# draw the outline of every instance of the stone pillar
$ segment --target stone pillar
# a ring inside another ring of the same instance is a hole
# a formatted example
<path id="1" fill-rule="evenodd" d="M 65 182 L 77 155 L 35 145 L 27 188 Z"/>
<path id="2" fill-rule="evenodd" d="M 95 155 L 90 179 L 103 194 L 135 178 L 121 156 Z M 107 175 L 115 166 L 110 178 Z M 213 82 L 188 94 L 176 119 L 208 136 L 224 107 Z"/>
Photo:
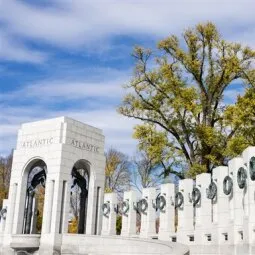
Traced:
<path id="1" fill-rule="evenodd" d="M 126 213 L 122 213 L 122 226 L 121 235 L 124 236 L 131 236 L 136 234 L 136 219 L 137 213 L 135 209 L 134 211 L 133 205 L 136 201 L 137 200 L 137 196 L 136 191 L 131 190 L 127 192 L 124 192 L 124 195 L 123 202 L 125 202 L 129 205 L 129 209 Z M 123 208 L 124 210 L 126 209 L 124 208 Z"/>
<path id="2" fill-rule="evenodd" d="M 97 186 L 98 192 L 98 204 L 96 209 L 97 215 L 97 224 L 96 233 L 97 235 L 101 235 L 102 227 L 102 221 L 103 217 L 102 210 L 102 206 L 104 199 L 104 190 L 103 186 L 104 188 L 103 182 L 101 186 Z"/>
<path id="3" fill-rule="evenodd" d="M 213 169 L 213 179 L 217 185 L 217 202 L 214 207 L 217 207 L 215 218 L 218 220 L 215 223 L 216 230 L 215 231 L 215 238 L 213 235 L 213 242 L 217 244 L 219 248 L 219 253 L 223 254 L 227 252 L 230 248 L 234 247 L 229 245 L 233 244 L 233 240 L 231 223 L 230 218 L 230 197 L 225 194 L 224 195 L 223 186 L 223 182 L 225 177 L 228 176 L 228 167 L 222 166 L 220 166 Z M 214 239 L 216 239 L 216 242 L 214 242 Z"/>
<path id="4" fill-rule="evenodd" d="M 6 231 L 5 230 L 6 219 L 7 211 L 4 217 L 1 217 L 0 222 L 0 234 L 2 234 Z M 8 199 L 4 199 L 3 202 L 2 209 L 6 209 L 8 212 Z"/>
<path id="5" fill-rule="evenodd" d="M 9 255 L 13 254 L 13 250 L 10 247 L 10 245 L 12 238 L 11 239 L 13 228 L 13 222 L 15 213 L 16 201 L 17 192 L 18 184 L 16 183 L 11 183 L 10 186 L 8 204 L 8 208 L 6 217 L 5 228 L 3 239 L 3 243 L 2 247 L 3 250 L 3 254 L 8 255 Z"/>
<path id="6" fill-rule="evenodd" d="M 0 254 L 3 254 L 1 250 L 2 250 L 3 240 L 5 229 L 6 220 L 7 211 L 6 212 L 6 213 L 5 213 L 1 216 L 0 223 Z M 2 210 L 7 210 L 8 210 L 8 199 L 4 199 L 3 201 Z"/>
<path id="7" fill-rule="evenodd" d="M 10 186 L 9 196 L 10 198 L 9 205 L 7 213 L 6 223 L 5 234 L 12 234 L 13 225 L 13 221 L 15 210 L 16 201 L 17 191 L 17 183 L 12 183 Z"/>
<path id="8" fill-rule="evenodd" d="M 174 204 L 175 192 L 175 187 L 173 183 L 167 183 L 161 185 L 161 195 L 165 197 L 166 201 L 166 205 L 165 206 L 160 212 L 160 224 L 158 236 L 160 240 L 173 240 L 170 238 L 175 236 L 175 208 Z"/>
<path id="9" fill-rule="evenodd" d="M 229 168 L 230 174 L 233 174 L 233 187 L 234 211 L 233 232 L 233 240 L 235 247 L 235 253 L 233 254 L 247 254 L 247 250 L 246 252 L 247 247 L 244 246 L 244 240 L 246 234 L 247 236 L 247 233 L 245 233 L 244 228 L 245 204 L 244 199 L 247 194 L 247 181 L 246 179 L 246 184 L 244 188 L 242 189 L 238 186 L 237 179 L 237 174 L 240 167 L 242 167 L 247 170 L 241 157 L 236 157 L 229 161 L 228 166 L 229 164 Z"/>
<path id="10" fill-rule="evenodd" d="M 62 232 L 63 234 L 68 233 L 69 222 L 70 218 L 70 205 L 71 187 L 72 183 L 70 179 L 66 182 L 66 184 L 65 199 L 63 207 L 63 227 Z"/>
<path id="11" fill-rule="evenodd" d="M 248 175 L 247 182 L 248 202 L 248 216 L 247 233 L 247 237 L 249 245 L 249 253 L 254 255 L 255 251 L 255 181 L 251 179 L 250 170 L 252 169 L 249 169 L 255 166 L 251 160 L 254 156 L 255 158 L 255 147 L 248 147 L 245 151 L 244 149 L 243 156 L 244 164 L 247 168 L 247 177 Z"/>
<path id="12" fill-rule="evenodd" d="M 140 237 L 143 238 L 148 238 L 152 237 L 156 235 L 156 211 L 154 207 L 153 209 L 153 202 L 155 201 L 156 195 L 156 189 L 154 188 L 145 188 L 144 190 L 143 188 L 142 199 L 146 200 L 148 204 L 148 207 L 145 212 L 141 212 L 141 226 Z"/>
<path id="13" fill-rule="evenodd" d="M 184 199 L 182 206 L 178 209 L 178 223 L 177 238 L 177 242 L 185 244 L 189 244 L 192 239 L 194 240 L 194 210 L 191 198 L 191 196 L 193 188 L 193 181 L 194 180 L 190 179 L 179 180 L 179 193 L 180 191 L 183 195 Z"/>
<path id="14" fill-rule="evenodd" d="M 62 236 L 60 226 L 62 218 L 61 215 L 61 207 L 63 191 L 63 180 L 58 174 L 56 175 L 50 175 L 50 174 L 46 177 L 50 180 L 54 180 L 54 185 L 50 185 L 49 189 L 53 188 L 53 192 L 54 193 L 50 194 L 47 192 L 48 197 L 45 196 L 45 201 L 49 200 L 48 201 L 47 207 L 48 206 L 50 205 L 51 201 L 51 196 L 53 196 L 53 201 L 52 205 L 51 214 L 46 216 L 48 221 L 50 218 L 47 218 L 51 216 L 51 219 L 50 224 L 46 222 L 47 223 L 43 228 L 46 229 L 50 226 L 49 232 L 42 235 L 41 236 L 39 252 L 40 255 L 44 255 L 53 254 L 57 252 L 60 252 Z M 49 168 L 50 170 L 50 165 Z"/>
<path id="15" fill-rule="evenodd" d="M 52 210 L 51 228 L 50 234 L 51 233 L 59 233 L 60 214 L 61 200 L 62 190 L 63 184 L 62 186 L 63 182 L 60 177 L 56 178 L 54 188 L 54 192 Z"/>
<path id="16" fill-rule="evenodd" d="M 201 195 L 200 201 L 198 203 L 195 207 L 196 212 L 195 213 L 196 220 L 195 221 L 195 231 L 194 236 L 196 245 L 203 245 L 212 243 L 210 241 L 212 234 L 211 230 L 212 226 L 212 207 L 211 200 L 207 198 L 206 191 L 211 182 L 211 175 L 208 173 L 203 173 L 196 176 L 196 189 L 197 187 L 200 191 Z"/>
<path id="17" fill-rule="evenodd" d="M 104 204 L 109 204 L 109 210 L 107 214 L 103 215 L 102 231 L 101 234 L 104 235 L 115 235 L 116 233 L 116 213 L 115 209 L 117 205 L 117 197 L 116 193 L 106 193 L 104 197 Z"/>
<path id="18" fill-rule="evenodd" d="M 27 198 L 27 177 L 28 171 L 24 171 L 23 177 L 18 179 L 16 183 L 17 183 L 16 202 L 14 215 L 13 216 L 13 221 L 12 234 L 20 234 L 25 233 L 25 226 L 23 226 L 24 224 L 26 204 L 28 202 L 26 198 Z M 17 176 L 17 173 L 13 174 L 13 172 L 12 171 L 12 176 Z"/>
<path id="19" fill-rule="evenodd" d="M 45 234 L 50 233 L 51 227 L 51 222 L 52 210 L 54 194 L 54 189 L 55 181 L 51 179 L 48 177 L 46 182 L 45 191 L 44 208 L 43 215 L 42 234 Z"/>
<path id="20" fill-rule="evenodd" d="M 37 216 L 37 209 L 38 201 L 36 197 L 36 195 L 34 195 L 33 200 L 32 218 L 31 221 L 31 234 L 36 234 Z"/>
<path id="21" fill-rule="evenodd" d="M 86 230 L 86 234 L 90 234 L 90 235 L 94 234 L 95 228 L 95 221 L 96 203 L 96 193 L 97 189 L 94 177 L 91 176 L 89 185 L 88 196 L 89 196 L 87 202 L 87 209 Z"/>

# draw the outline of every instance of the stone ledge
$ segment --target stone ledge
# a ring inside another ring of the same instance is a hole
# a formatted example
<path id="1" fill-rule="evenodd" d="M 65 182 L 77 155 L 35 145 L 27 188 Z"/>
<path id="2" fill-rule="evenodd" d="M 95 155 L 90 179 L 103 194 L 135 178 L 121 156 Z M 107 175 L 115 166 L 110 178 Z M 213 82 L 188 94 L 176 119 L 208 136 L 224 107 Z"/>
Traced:
<path id="1" fill-rule="evenodd" d="M 189 250 L 187 246 L 177 243 L 161 241 L 149 239 L 136 238 L 132 238 L 116 236 L 99 236 L 87 235 L 67 234 L 63 235 L 61 250 L 61 255 L 68 255 L 72 254 L 81 255 L 90 254 L 97 255 L 101 254 L 108 255 L 118 254 L 133 255 L 141 254 L 145 255 L 163 255 L 161 254 L 170 255 L 185 255 L 189 254 Z"/>
<path id="2" fill-rule="evenodd" d="M 25 249 L 39 249 L 40 243 L 40 239 L 41 235 L 37 235 L 31 234 L 27 235 L 23 234 L 24 235 L 12 235 L 12 240 L 10 246 L 11 248 L 16 250 Z"/>

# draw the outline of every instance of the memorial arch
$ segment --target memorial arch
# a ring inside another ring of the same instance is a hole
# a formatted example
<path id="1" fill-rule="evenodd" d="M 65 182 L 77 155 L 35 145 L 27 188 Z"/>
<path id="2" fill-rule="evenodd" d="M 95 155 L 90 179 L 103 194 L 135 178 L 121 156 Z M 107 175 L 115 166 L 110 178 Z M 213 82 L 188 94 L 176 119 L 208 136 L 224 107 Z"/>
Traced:
<path id="1" fill-rule="evenodd" d="M 97 235 L 101 233 L 102 218 L 100 209 L 103 203 L 105 158 L 104 153 L 104 136 L 101 130 L 66 117 L 58 118 L 23 124 L 19 130 L 16 149 L 14 151 L 10 185 L 8 200 L 4 201 L 4 205 L 6 217 L 1 217 L 0 228 L 0 255 L 3 248 L 5 255 L 24 251 L 24 247 L 27 252 L 39 250 L 39 254 L 52 254 L 60 250 L 64 236 L 69 235 L 70 211 L 70 201 L 75 194 L 78 200 L 76 214 L 77 224 L 75 233 L 80 235 Z"/>

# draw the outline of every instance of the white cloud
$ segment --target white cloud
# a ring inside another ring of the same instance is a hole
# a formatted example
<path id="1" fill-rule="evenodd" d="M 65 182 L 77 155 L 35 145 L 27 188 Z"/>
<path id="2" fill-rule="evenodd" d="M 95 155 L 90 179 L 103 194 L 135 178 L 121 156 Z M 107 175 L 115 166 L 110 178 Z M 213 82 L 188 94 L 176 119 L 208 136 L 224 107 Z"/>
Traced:
<path id="1" fill-rule="evenodd" d="M 68 116 L 88 124 L 102 129 L 106 137 L 106 148 L 112 146 L 122 151 L 131 155 L 136 149 L 135 140 L 131 138 L 133 127 L 137 121 L 125 117 L 120 115 L 116 112 L 116 106 L 120 101 L 124 90 L 120 87 L 128 78 L 125 74 L 113 69 L 101 69 L 98 77 L 94 80 L 85 82 L 77 81 L 71 82 L 65 80 L 72 80 L 68 75 L 62 77 L 62 80 L 49 79 L 46 81 L 40 81 L 24 86 L 19 90 L 8 94 L 6 93 L 0 94 L 2 103 L 1 107 L 0 124 L 0 154 L 5 154 L 9 152 L 11 148 L 15 147 L 17 130 L 21 123 L 61 116 Z M 64 111 L 62 107 L 55 108 L 61 103 L 68 104 Z M 78 102 L 74 106 L 67 102 L 74 99 Z M 90 98 L 95 104 L 91 108 L 87 99 Z M 54 105 L 50 107 L 49 104 L 53 102 Z M 82 80 L 82 77 L 77 77 L 77 79 Z"/>
<path id="2" fill-rule="evenodd" d="M 88 97 L 104 97 L 105 99 L 110 98 L 119 98 L 123 91 L 121 88 L 121 84 L 123 83 L 123 80 L 116 80 L 104 82 L 95 83 L 91 82 L 68 82 L 57 80 L 59 81 L 50 81 L 36 84 L 23 88 L 21 92 L 27 97 L 41 98 L 44 100 L 49 100 L 52 98 L 58 98 L 62 101 L 64 96 L 67 100 L 80 99 Z M 16 93 L 20 93 L 18 90 Z"/>
<path id="3" fill-rule="evenodd" d="M 18 90 L 12 91 L 8 93 L 0 93 L 0 99 L 4 102 L 21 101 L 25 101 L 30 99 L 45 102 L 52 100 L 56 102 L 75 100 L 98 99 L 110 100 L 115 99 L 120 100 L 126 91 L 123 89 L 122 85 L 126 84 L 130 79 L 129 70 L 119 71 L 115 69 L 105 68 L 91 68 L 87 69 L 83 69 L 82 75 L 78 70 L 78 75 L 76 72 L 72 73 L 67 73 L 63 72 L 61 78 L 50 78 L 33 82 L 34 83 L 25 84 Z"/>
<path id="4" fill-rule="evenodd" d="M 191 26 L 196 23 L 211 20 L 217 23 L 223 31 L 229 37 L 237 39 L 239 36 L 240 28 L 242 33 L 246 30 L 253 27 L 255 23 L 253 10 L 255 6 L 254 0 L 227 0 L 223 1 L 217 0 L 192 1 L 188 0 L 175 1 L 157 0 L 132 0 L 128 1 L 110 0 L 88 0 L 84 1 L 76 0 L 56 0 L 49 2 L 54 5 L 50 7 L 40 7 L 15 0 L 2 1 L 2 7 L 5 11 L 1 13 L 0 20 L 4 21 L 9 32 L 25 38 L 41 40 L 49 44 L 64 47 L 71 47 L 75 48 L 89 44 L 94 45 L 98 40 L 100 44 L 114 35 L 148 35 L 154 37 L 162 37 L 172 33 L 176 33 L 182 31 L 184 27 Z M 246 38 L 253 41 L 253 38 Z"/>
<path id="5" fill-rule="evenodd" d="M 48 56 L 47 54 L 40 51 L 32 50 L 25 46 L 21 43 L 17 43 L 17 40 L 16 42 L 5 33 L 1 32 L 0 33 L 0 58 L 4 59 L 5 60 L 19 62 L 24 62 L 36 64 L 45 62 L 47 60 Z"/>
<path id="6" fill-rule="evenodd" d="M 99 128 L 103 129 L 104 134 L 106 137 L 106 148 L 113 147 L 127 154 L 132 155 L 136 148 L 136 141 L 132 137 L 133 126 L 138 122 L 120 115 L 112 108 L 108 108 L 89 111 L 83 110 L 76 110 L 56 111 L 36 106 L 38 107 L 16 107 L 4 109 L 0 119 L 9 121 L 0 121 L 0 123 L 6 123 L 4 124 L 0 124 L 0 138 L 1 142 L 0 147 L 0 155 L 7 154 L 10 152 L 11 148 L 15 148 L 16 144 L 16 137 L 18 129 L 22 123 L 62 116 L 67 116 Z"/>

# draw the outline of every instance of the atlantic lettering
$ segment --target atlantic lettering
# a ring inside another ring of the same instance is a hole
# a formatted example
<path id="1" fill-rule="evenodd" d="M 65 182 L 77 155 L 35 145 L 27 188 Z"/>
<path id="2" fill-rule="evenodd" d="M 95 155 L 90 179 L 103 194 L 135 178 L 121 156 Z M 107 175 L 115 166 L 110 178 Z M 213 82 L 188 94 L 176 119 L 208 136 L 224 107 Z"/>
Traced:
<path id="1" fill-rule="evenodd" d="M 85 142 L 76 140 L 74 139 L 72 139 L 71 144 L 73 146 L 80 149 L 89 151 L 97 153 L 99 153 L 99 147 Z"/>
<path id="2" fill-rule="evenodd" d="M 47 146 L 53 143 L 53 137 L 48 138 L 38 139 L 30 140 L 22 142 L 21 147 L 24 148 L 35 148 L 40 147 Z"/>

